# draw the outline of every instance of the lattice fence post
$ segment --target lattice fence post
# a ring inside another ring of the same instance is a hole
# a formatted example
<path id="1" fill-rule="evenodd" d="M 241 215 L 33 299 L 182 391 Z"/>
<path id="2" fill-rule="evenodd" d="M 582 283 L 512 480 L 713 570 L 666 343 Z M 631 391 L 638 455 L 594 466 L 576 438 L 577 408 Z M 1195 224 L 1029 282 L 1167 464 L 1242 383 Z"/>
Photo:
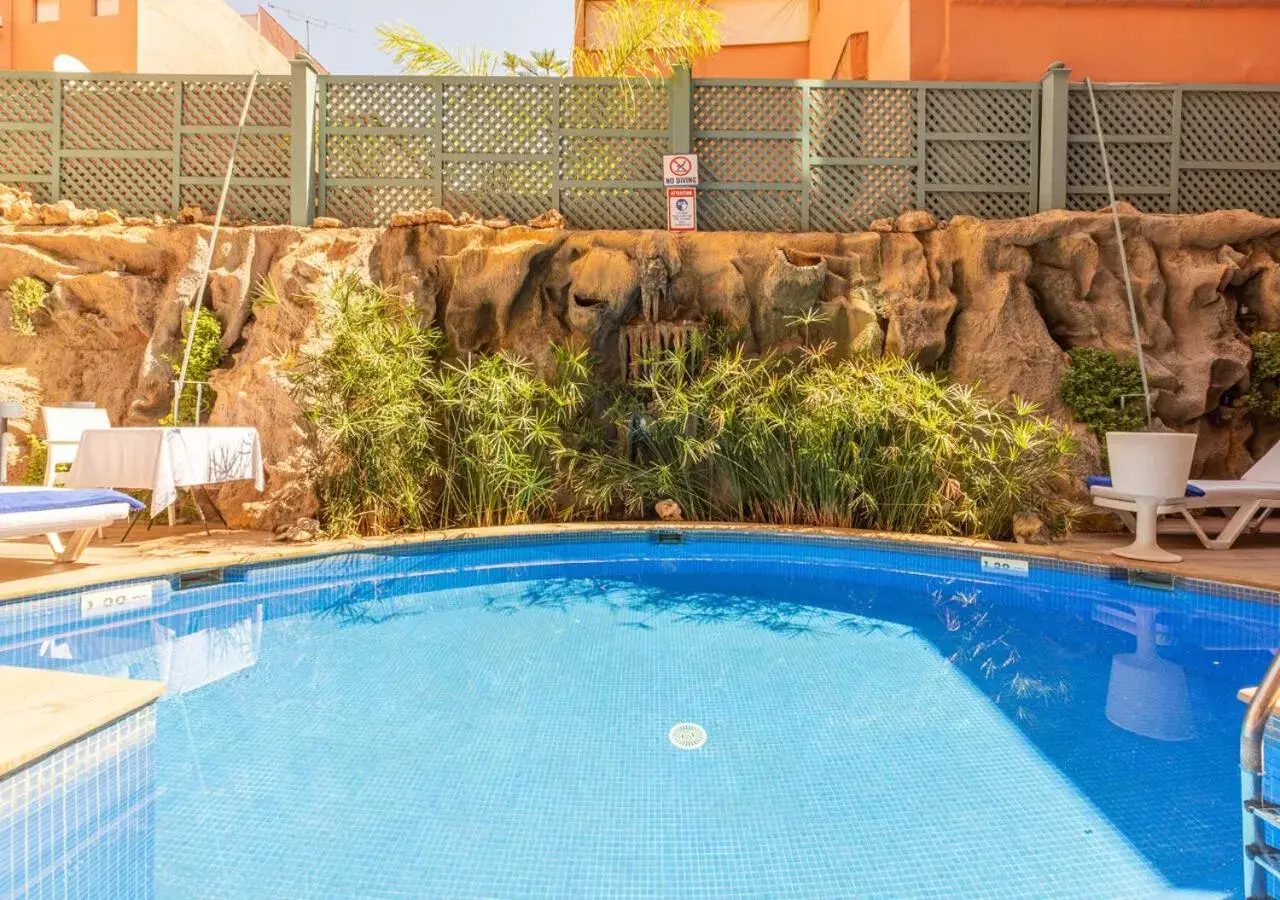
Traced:
<path id="1" fill-rule="evenodd" d="M 316 71 L 309 59 L 300 57 L 290 61 L 291 74 L 290 97 L 291 95 L 290 220 L 293 225 L 306 226 L 312 223 L 315 212 L 316 190 L 315 125 L 316 97 Z"/>
<path id="2" fill-rule="evenodd" d="M 670 80 L 670 101 L 669 105 L 671 153 L 689 153 L 693 152 L 692 139 L 692 81 L 690 68 L 685 64 L 678 64 L 673 68 Z"/>
<path id="3" fill-rule="evenodd" d="M 1041 81 L 1038 198 L 1037 210 L 1059 209 L 1067 207 L 1067 181 L 1069 98 L 1069 78 L 1071 70 L 1059 61 L 1050 65 Z"/>

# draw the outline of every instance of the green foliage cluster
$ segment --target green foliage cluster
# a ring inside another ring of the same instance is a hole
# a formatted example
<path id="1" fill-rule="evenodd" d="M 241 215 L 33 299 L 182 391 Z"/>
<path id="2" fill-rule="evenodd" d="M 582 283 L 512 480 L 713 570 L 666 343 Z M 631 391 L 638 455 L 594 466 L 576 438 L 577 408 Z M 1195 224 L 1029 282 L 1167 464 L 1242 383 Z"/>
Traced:
<path id="1" fill-rule="evenodd" d="M 829 360 L 829 347 L 812 348 L 792 357 L 749 358 L 739 349 L 704 337 L 644 362 L 644 377 L 622 389 L 599 388 L 585 354 L 560 349 L 553 374 L 542 379 L 525 362 L 503 354 L 448 362 L 440 333 L 419 319 L 410 301 L 348 276 L 329 285 L 316 299 L 332 340 L 303 358 L 293 372 L 296 394 L 314 438 L 325 522 L 330 532 L 368 532 L 643 514 L 659 499 L 676 499 L 688 518 L 850 526 L 935 533 L 1007 536 L 1015 513 L 1032 511 L 1061 527 L 1070 508 L 1058 499 L 1074 450 L 1071 435 L 1024 403 L 992 403 L 967 387 L 951 384 L 900 359 Z"/>
<path id="2" fill-rule="evenodd" d="M 12 328 L 18 333 L 28 336 L 36 334 L 33 317 L 37 312 L 45 309 L 48 295 L 48 286 L 42 281 L 31 276 L 23 276 L 13 281 L 9 286 L 10 304 L 10 319 Z"/>
<path id="3" fill-rule="evenodd" d="M 699 348 L 698 343 L 651 361 L 646 376 L 615 407 L 615 414 L 629 407 L 644 409 L 629 459 L 605 452 L 583 455 L 573 484 L 593 511 L 604 515 L 618 504 L 634 515 L 661 497 L 673 497 L 690 518 L 872 528 L 897 531 L 1007 536 L 1015 513 L 1033 511 L 1060 527 L 1069 508 L 1055 499 L 1075 446 L 1069 434 L 1025 403 L 993 404 L 968 387 L 948 383 L 902 359 L 858 357 L 831 363 L 828 346 L 807 350 L 797 357 L 748 358 L 740 348 Z"/>
<path id="4" fill-rule="evenodd" d="M 1114 353 L 1096 348 L 1080 347 L 1071 351 L 1071 361 L 1060 386 L 1060 398 L 1078 420 L 1101 438 L 1109 431 L 1142 431 L 1146 425 L 1145 405 L 1142 399 L 1141 375 L 1136 359 L 1120 359 Z"/>
<path id="5" fill-rule="evenodd" d="M 315 439 L 327 527 L 332 531 L 373 533 L 426 527 L 512 524 L 549 517 L 559 509 L 560 460 L 582 410 L 587 373 L 585 355 L 560 353 L 560 374 L 549 380 L 539 379 L 525 362 L 504 355 L 479 358 L 467 365 L 442 361 L 443 335 L 420 320 L 409 301 L 348 275 L 332 283 L 316 300 L 332 341 L 324 348 L 304 356 L 292 376 Z"/>
<path id="6" fill-rule="evenodd" d="M 188 425 L 196 422 L 197 397 L 200 401 L 199 417 L 202 422 L 214 405 L 215 394 L 207 385 L 201 390 L 197 389 L 196 382 L 207 382 L 212 372 L 225 357 L 225 352 L 221 345 L 222 325 L 216 316 L 207 308 L 202 306 L 197 317 L 188 364 L 187 378 L 178 406 L 178 420 L 176 424 Z M 168 359 L 175 380 L 181 375 L 182 363 L 182 352 Z M 183 333 L 184 340 L 190 328 L 191 315 L 188 311 L 183 318 Z M 175 424 L 172 412 L 160 420 L 160 424 L 167 425 Z"/>
<path id="7" fill-rule="evenodd" d="M 23 485 L 37 486 L 44 484 L 44 472 L 47 461 L 47 446 L 43 439 L 34 434 L 29 434 L 27 438 L 28 447 L 27 466 L 23 476 Z"/>
<path id="8" fill-rule="evenodd" d="M 1246 398 L 1246 407 L 1256 415 L 1280 420 L 1280 332 L 1255 332 L 1250 339 L 1253 354 L 1250 367 L 1250 388 Z"/>

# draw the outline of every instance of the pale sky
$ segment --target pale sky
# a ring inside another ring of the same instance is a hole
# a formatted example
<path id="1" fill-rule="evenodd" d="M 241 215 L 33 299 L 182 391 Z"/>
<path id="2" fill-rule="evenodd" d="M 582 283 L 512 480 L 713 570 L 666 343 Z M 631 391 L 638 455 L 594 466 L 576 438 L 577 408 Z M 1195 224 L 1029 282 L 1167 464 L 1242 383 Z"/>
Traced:
<path id="1" fill-rule="evenodd" d="M 448 48 L 476 46 L 498 52 L 506 50 L 522 51 L 555 47 L 567 60 L 573 33 L 573 0 L 282 0 L 278 5 L 298 14 L 326 20 L 351 28 L 355 33 L 313 25 L 311 29 L 311 52 L 323 64 L 336 74 L 390 74 L 396 71 L 391 59 L 378 51 L 374 28 L 378 23 L 403 21 L 413 25 L 433 41 Z M 306 25 L 284 10 L 263 2 L 264 7 L 301 41 L 306 39 Z M 228 0 L 239 12 L 252 12 L 258 4 L 252 0 Z"/>

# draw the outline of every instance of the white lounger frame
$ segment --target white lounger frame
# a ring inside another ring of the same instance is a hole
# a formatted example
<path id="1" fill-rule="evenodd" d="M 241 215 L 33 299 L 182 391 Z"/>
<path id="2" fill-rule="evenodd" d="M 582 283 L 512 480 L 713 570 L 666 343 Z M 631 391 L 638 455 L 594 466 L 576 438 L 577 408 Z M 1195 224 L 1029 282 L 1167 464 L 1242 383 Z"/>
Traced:
<path id="1" fill-rule="evenodd" d="M 78 559 L 100 528 L 115 521 L 128 518 L 130 511 L 129 504 L 121 502 L 46 511 L 34 511 L 0 514 L 0 541 L 45 535 L 58 562 L 73 562 Z M 60 535 L 70 533 L 70 537 L 65 542 Z"/>
<path id="2" fill-rule="evenodd" d="M 1235 505 L 1207 495 L 1207 497 L 1189 497 L 1162 503 L 1157 509 L 1157 516 L 1181 514 L 1206 549 L 1229 550 L 1242 533 L 1258 531 L 1269 515 L 1280 506 L 1280 500 L 1255 498 L 1237 507 L 1235 512 L 1215 537 L 1204 531 L 1198 519 L 1191 514 L 1192 510 L 1208 508 L 1231 508 Z M 1097 506 L 1115 511 L 1123 524 L 1131 531 L 1136 530 L 1135 503 L 1131 499 L 1109 495 L 1107 488 L 1095 488 L 1091 490 L 1091 501 Z"/>

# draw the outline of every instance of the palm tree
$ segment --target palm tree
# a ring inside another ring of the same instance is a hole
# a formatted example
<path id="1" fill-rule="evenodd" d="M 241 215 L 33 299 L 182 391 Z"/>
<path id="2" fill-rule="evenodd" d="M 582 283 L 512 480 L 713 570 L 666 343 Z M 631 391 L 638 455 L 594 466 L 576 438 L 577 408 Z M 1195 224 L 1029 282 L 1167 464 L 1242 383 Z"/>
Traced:
<path id="1" fill-rule="evenodd" d="M 722 16 L 700 0 L 613 0 L 603 4 L 595 23 L 595 35 L 599 46 L 590 49 L 578 48 L 574 55 L 574 75 L 586 77 L 638 77 L 646 79 L 662 78 L 677 64 L 694 62 L 719 51 Z"/>
<path id="2" fill-rule="evenodd" d="M 674 65 L 707 57 L 720 49 L 719 29 L 722 17 L 699 0 L 615 0 L 603 5 L 596 23 L 597 48 L 575 50 L 573 62 L 574 74 L 586 77 L 639 77 L 647 80 L 664 77 Z M 390 54 L 406 73 L 425 75 L 494 75 L 500 67 L 512 76 L 562 76 L 568 74 L 569 65 L 552 50 L 536 50 L 524 57 L 509 51 L 499 54 L 476 47 L 451 52 L 431 42 L 412 25 L 383 25 L 377 27 L 381 50 Z"/>

